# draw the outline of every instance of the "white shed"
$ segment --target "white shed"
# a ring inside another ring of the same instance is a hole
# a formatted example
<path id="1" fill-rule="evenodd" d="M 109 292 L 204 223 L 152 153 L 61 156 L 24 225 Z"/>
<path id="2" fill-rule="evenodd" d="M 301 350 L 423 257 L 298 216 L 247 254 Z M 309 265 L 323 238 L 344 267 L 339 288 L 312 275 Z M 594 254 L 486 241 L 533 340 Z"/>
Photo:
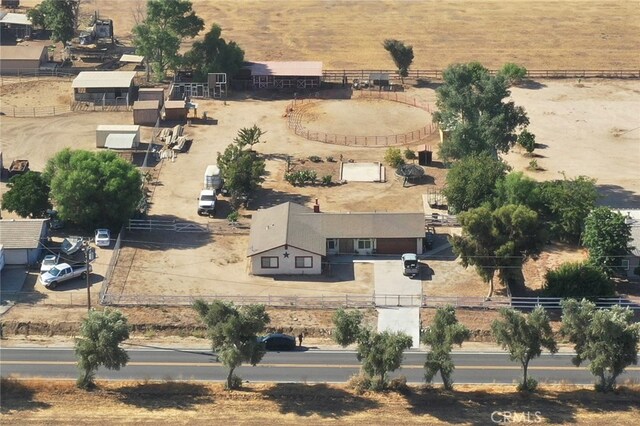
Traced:
<path id="1" fill-rule="evenodd" d="M 96 130 L 96 147 L 101 148 L 106 148 L 107 138 L 112 134 L 133 134 L 133 146 L 137 147 L 140 141 L 140 125 L 99 125 Z"/>

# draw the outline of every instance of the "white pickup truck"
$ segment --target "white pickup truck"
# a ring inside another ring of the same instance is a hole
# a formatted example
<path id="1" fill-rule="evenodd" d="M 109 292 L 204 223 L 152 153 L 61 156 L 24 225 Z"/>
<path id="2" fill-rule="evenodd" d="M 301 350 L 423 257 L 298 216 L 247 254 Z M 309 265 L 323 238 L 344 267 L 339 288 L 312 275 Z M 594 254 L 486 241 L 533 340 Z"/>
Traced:
<path id="1" fill-rule="evenodd" d="M 62 263 L 52 267 L 49 271 L 41 274 L 39 280 L 47 289 L 54 289 L 62 282 L 70 280 L 74 278 L 79 277 L 86 279 L 87 273 L 92 271 L 91 264 L 88 268 L 84 265 L 72 266 L 66 263 Z"/>

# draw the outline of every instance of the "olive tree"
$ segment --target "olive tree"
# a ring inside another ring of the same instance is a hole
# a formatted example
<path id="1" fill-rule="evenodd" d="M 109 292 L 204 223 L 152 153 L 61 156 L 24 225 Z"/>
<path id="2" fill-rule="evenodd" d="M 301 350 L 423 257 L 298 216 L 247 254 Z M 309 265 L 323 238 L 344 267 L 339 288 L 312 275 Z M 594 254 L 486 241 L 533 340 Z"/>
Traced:
<path id="1" fill-rule="evenodd" d="M 263 332 L 270 319 L 263 305 L 248 305 L 239 307 L 217 300 L 209 304 L 200 299 L 195 301 L 193 307 L 207 327 L 208 334 L 211 339 L 213 349 L 224 366 L 228 368 L 228 372 L 226 384 L 227 389 L 235 389 L 240 387 L 241 379 L 234 375 L 234 371 L 244 363 L 249 363 L 254 366 L 261 361 L 265 353 L 264 344 L 258 341 L 258 334 Z"/>
<path id="2" fill-rule="evenodd" d="M 502 308 L 500 312 L 501 319 L 494 320 L 490 327 L 498 345 L 509 352 L 510 360 L 520 362 L 523 370 L 523 378 L 518 390 L 533 391 L 537 386 L 537 381 L 528 377 L 528 367 L 531 360 L 540 356 L 544 347 L 552 353 L 556 353 L 558 349 L 553 334 L 546 311 L 539 305 L 530 313 L 526 315 L 514 309 Z"/>
<path id="3" fill-rule="evenodd" d="M 422 338 L 423 343 L 430 346 L 430 349 L 426 356 L 425 366 L 425 380 L 430 384 L 434 377 L 439 372 L 442 378 L 445 389 L 450 390 L 453 388 L 452 374 L 455 368 L 453 361 L 450 354 L 454 344 L 460 345 L 470 337 L 470 330 L 458 321 L 455 314 L 455 309 L 451 306 L 437 308 L 435 316 L 431 326 L 423 333 Z"/>
<path id="4" fill-rule="evenodd" d="M 584 231 L 582 235 L 582 241 L 584 245 L 589 251 L 589 262 L 595 266 L 602 269 L 607 276 L 611 276 L 622 271 L 622 261 L 629 253 L 633 249 L 629 245 L 631 238 L 631 225 L 627 223 L 623 215 L 606 207 L 599 207 L 592 210 L 585 219 Z"/>
<path id="5" fill-rule="evenodd" d="M 640 342 L 640 323 L 635 322 L 633 311 L 627 308 L 616 306 L 610 309 L 598 309 L 594 303 L 584 299 L 579 302 L 574 299 L 568 299 L 562 302 L 562 323 L 560 331 L 573 344 L 576 355 L 571 361 L 578 367 L 585 361 L 589 361 L 589 371 L 599 378 L 595 386 L 597 391 L 607 392 L 615 389 L 617 379 L 629 365 L 636 365 L 638 356 L 638 346 Z"/>
<path id="6" fill-rule="evenodd" d="M 408 77 L 408 70 L 414 58 L 414 55 L 412 46 L 408 45 L 401 41 L 394 39 L 386 39 L 383 43 L 384 48 L 391 56 L 397 68 L 402 81 L 404 84 L 404 77 Z"/>
<path id="7" fill-rule="evenodd" d="M 335 329 L 334 341 L 344 347 L 357 342 L 357 358 L 362 364 L 362 369 L 365 374 L 370 389 L 376 391 L 386 389 L 388 382 L 388 373 L 400 368 L 404 351 L 412 347 L 412 338 L 404 333 L 387 331 L 376 332 L 362 324 L 363 316 L 359 311 L 348 312 L 340 309 L 334 314 L 333 321 Z"/>
<path id="8" fill-rule="evenodd" d="M 127 364 L 129 357 L 127 353 L 120 345 L 124 340 L 129 338 L 129 326 L 126 318 L 120 311 L 107 308 L 103 311 L 91 310 L 81 324 L 80 335 L 75 342 L 75 353 L 78 360 L 78 367 L 80 374 L 77 380 L 77 385 L 82 388 L 87 389 L 94 386 L 94 378 L 95 372 L 101 365 L 109 369 L 118 370 Z"/>

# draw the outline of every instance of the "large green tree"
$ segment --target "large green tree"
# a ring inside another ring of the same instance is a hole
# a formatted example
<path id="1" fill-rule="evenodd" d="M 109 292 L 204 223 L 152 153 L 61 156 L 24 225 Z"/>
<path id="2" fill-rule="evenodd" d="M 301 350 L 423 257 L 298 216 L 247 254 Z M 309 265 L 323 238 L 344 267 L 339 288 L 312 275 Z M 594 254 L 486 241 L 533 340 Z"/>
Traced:
<path id="1" fill-rule="evenodd" d="M 87 389 L 93 386 L 95 372 L 101 364 L 108 369 L 117 370 L 126 365 L 129 359 L 127 352 L 119 346 L 125 340 L 129 338 L 129 327 L 126 317 L 119 311 L 107 308 L 103 311 L 91 310 L 81 324 L 80 337 L 75 340 L 75 353 L 78 360 L 78 367 L 80 374 L 77 380 L 77 386 Z"/>
<path id="2" fill-rule="evenodd" d="M 39 172 L 29 171 L 21 175 L 13 176 L 7 184 L 8 190 L 2 196 L 2 208 L 11 212 L 16 212 L 20 217 L 41 218 L 46 217 L 46 211 L 52 207 L 49 198 L 49 193 L 50 189 L 47 181 Z"/>
<path id="3" fill-rule="evenodd" d="M 584 176 L 580 176 L 573 179 L 564 178 L 560 180 L 540 182 L 541 209 L 539 210 L 542 218 L 547 224 L 552 238 L 564 241 L 578 243 L 583 229 L 585 220 L 590 211 L 594 209 L 598 196 L 595 180 Z"/>
<path id="4" fill-rule="evenodd" d="M 523 379 L 519 387 L 520 390 L 533 391 L 537 386 L 537 382 L 528 377 L 528 367 L 531 360 L 540 357 L 543 347 L 555 354 L 558 350 L 546 311 L 539 305 L 530 313 L 526 315 L 514 309 L 501 308 L 500 313 L 501 319 L 494 320 L 491 326 L 492 333 L 500 346 L 508 351 L 511 360 L 520 362 L 523 370 Z"/>
<path id="5" fill-rule="evenodd" d="M 517 141 L 518 132 L 528 126 L 529 120 L 523 108 L 515 105 L 513 101 L 505 101 L 510 95 L 507 79 L 501 73 L 493 77 L 487 69 L 477 62 L 451 65 L 443 73 L 444 84 L 437 89 L 437 110 L 433 115 L 433 120 L 448 134 L 440 146 L 440 156 L 446 164 L 474 153 L 488 153 L 496 158 L 499 152 L 508 152 Z"/>
<path id="6" fill-rule="evenodd" d="M 589 371 L 599 379 L 595 387 L 597 391 L 606 392 L 614 390 L 617 379 L 629 365 L 637 365 L 638 347 L 640 343 L 640 323 L 635 322 L 633 313 L 630 309 L 617 306 L 610 309 L 598 309 L 594 303 L 584 299 L 579 302 L 573 299 L 568 299 L 562 302 L 563 307 L 561 333 L 573 343 L 576 355 L 572 360 L 575 366 L 579 366 L 585 361 L 589 361 Z"/>
<path id="7" fill-rule="evenodd" d="M 459 213 L 473 208 L 480 207 L 483 203 L 492 201 L 497 183 L 504 178 L 509 168 L 507 164 L 485 153 L 471 155 L 455 163 L 448 172 L 446 178 L 446 185 L 442 192 L 447 198 L 448 206 L 452 212 Z"/>
<path id="8" fill-rule="evenodd" d="M 142 176 L 135 167 L 112 151 L 102 151 L 97 153 L 81 150 L 71 150 L 67 148 L 59 152 L 47 162 L 44 175 L 50 183 L 51 191 L 51 198 L 59 213 L 60 218 L 76 224 L 85 229 L 93 229 L 97 227 L 112 227 L 117 229 L 132 216 L 142 196 Z"/>
<path id="9" fill-rule="evenodd" d="M 631 225 L 627 223 L 623 215 L 606 207 L 598 207 L 591 211 L 586 218 L 582 239 L 583 245 L 589 249 L 589 261 L 595 266 L 602 269 L 609 276 L 622 273 L 622 260 L 628 255 L 632 248 L 629 244 L 631 237 Z"/>
<path id="10" fill-rule="evenodd" d="M 219 25 L 213 24 L 210 30 L 205 35 L 203 40 L 194 42 L 191 49 L 184 56 L 185 64 L 191 66 L 195 71 L 196 78 L 200 81 L 207 81 L 207 77 L 208 73 L 225 73 L 230 77 L 234 76 L 243 67 L 244 56 L 244 52 L 234 41 L 226 42 L 221 36 L 222 29 Z"/>
<path id="11" fill-rule="evenodd" d="M 488 298 L 492 296 L 494 287 L 493 283 L 495 272 L 499 270 L 501 278 L 505 279 L 515 270 L 520 270 L 524 261 L 531 257 L 535 258 L 544 245 L 546 239 L 544 231 L 539 222 L 537 213 L 525 206 L 517 205 L 505 205 L 493 211 L 485 206 L 470 210 L 457 216 L 462 226 L 462 234 L 450 238 L 454 253 L 459 256 L 464 267 L 475 266 L 478 273 L 489 286 Z"/>
<path id="12" fill-rule="evenodd" d="M 261 155 L 252 149 L 253 145 L 259 142 L 259 137 L 264 133 L 254 125 L 254 128 L 246 129 L 241 129 L 233 143 L 227 146 L 223 153 L 218 153 L 217 160 L 218 165 L 225 183 L 225 187 L 229 190 L 232 200 L 232 204 L 237 208 L 243 199 L 246 200 L 258 189 L 263 181 L 266 173 L 265 162 Z M 248 145 L 250 149 L 245 149 Z"/>
<path id="13" fill-rule="evenodd" d="M 179 51 L 182 40 L 187 37 L 194 38 L 204 27 L 204 21 L 193 12 L 191 2 L 187 0 L 147 0 L 147 15 L 143 22 L 133 27 L 133 42 L 138 53 L 144 56 L 152 66 L 157 79 L 164 79 L 165 71 L 170 68 L 177 68 L 181 60 Z"/>
<path id="14" fill-rule="evenodd" d="M 422 342 L 431 347 L 426 356 L 425 366 L 425 380 L 430 384 L 434 377 L 439 372 L 442 378 L 445 389 L 452 390 L 453 386 L 453 382 L 452 375 L 455 368 L 453 361 L 450 354 L 454 344 L 460 345 L 470 337 L 470 330 L 458 321 L 455 314 L 455 309 L 451 306 L 437 308 L 437 310 L 432 324 L 422 335 Z"/>
<path id="15" fill-rule="evenodd" d="M 227 377 L 227 389 L 234 389 L 239 387 L 241 379 L 234 375 L 234 371 L 244 363 L 249 363 L 254 366 L 261 361 L 265 353 L 264 344 L 258 341 L 258 334 L 263 332 L 270 319 L 263 305 L 248 305 L 237 308 L 232 304 L 216 301 L 209 304 L 200 299 L 195 301 L 193 307 L 205 324 L 212 342 L 212 348 L 225 367 L 229 369 Z"/>
<path id="16" fill-rule="evenodd" d="M 335 328 L 334 340 L 343 347 L 357 342 L 357 358 L 362 364 L 362 368 L 369 383 L 370 389 L 376 391 L 386 389 L 388 382 L 388 373 L 397 370 L 402 363 L 404 351 L 412 347 L 412 338 L 404 333 L 387 331 L 375 332 L 362 323 L 363 317 L 361 313 L 357 311 L 347 312 L 340 308 L 334 315 L 333 320 Z"/>
<path id="17" fill-rule="evenodd" d="M 32 21 L 33 25 L 51 30 L 51 38 L 55 41 L 65 44 L 74 38 L 77 21 L 77 16 L 80 0 L 44 0 L 26 13 Z"/>
<path id="18" fill-rule="evenodd" d="M 535 211 L 539 210 L 541 206 L 541 191 L 538 182 L 526 176 L 521 172 L 511 172 L 502 179 L 497 180 L 495 186 L 495 197 L 493 203 L 494 207 L 498 207 L 509 204 L 525 205 Z"/>
<path id="19" fill-rule="evenodd" d="M 589 263 L 564 263 L 556 269 L 548 271 L 545 276 L 545 282 L 543 290 L 544 295 L 548 297 L 573 298 L 593 298 L 613 296 L 615 292 L 613 284 L 602 270 L 602 269 Z"/>
<path id="20" fill-rule="evenodd" d="M 403 82 L 404 82 L 403 78 L 408 76 L 408 70 L 414 58 L 414 55 L 412 46 L 408 45 L 401 41 L 394 39 L 386 39 L 383 43 L 384 48 L 391 56 L 397 68 Z"/>

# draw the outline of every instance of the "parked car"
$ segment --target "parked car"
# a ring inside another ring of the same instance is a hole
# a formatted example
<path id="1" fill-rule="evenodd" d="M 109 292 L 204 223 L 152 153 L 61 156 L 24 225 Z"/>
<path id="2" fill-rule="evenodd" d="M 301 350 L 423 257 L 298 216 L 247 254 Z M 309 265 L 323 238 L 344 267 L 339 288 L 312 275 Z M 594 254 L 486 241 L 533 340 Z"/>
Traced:
<path id="1" fill-rule="evenodd" d="M 110 244 L 110 231 L 107 229 L 97 229 L 95 233 L 95 244 L 100 247 L 108 247 Z"/>
<path id="2" fill-rule="evenodd" d="M 40 272 L 43 273 L 48 272 L 51 268 L 57 264 L 59 259 L 59 255 L 51 254 L 45 256 L 41 264 Z"/>
<path id="3" fill-rule="evenodd" d="M 275 333 L 262 337 L 260 341 L 265 344 L 266 350 L 273 351 L 284 351 L 295 350 L 296 346 L 296 340 L 294 336 L 278 333 Z"/>
<path id="4" fill-rule="evenodd" d="M 216 207 L 216 191 L 212 189 L 203 189 L 200 193 L 198 200 L 198 215 L 202 216 L 207 215 L 211 217 L 215 215 Z"/>
<path id="5" fill-rule="evenodd" d="M 75 253 L 81 249 L 83 245 L 83 238 L 79 236 L 70 236 L 65 238 L 62 244 L 61 248 L 62 252 L 66 255 L 71 255 Z"/>
<path id="6" fill-rule="evenodd" d="M 417 255 L 412 253 L 406 253 L 401 256 L 403 267 L 403 275 L 408 276 L 412 278 L 419 274 L 419 265 Z"/>
<path id="7" fill-rule="evenodd" d="M 62 282 L 70 280 L 74 278 L 79 277 L 86 279 L 87 273 L 92 271 L 91 264 L 88 268 L 83 264 L 72 266 L 66 263 L 62 263 L 53 267 L 47 272 L 40 275 L 40 281 L 46 288 L 54 289 Z"/>

